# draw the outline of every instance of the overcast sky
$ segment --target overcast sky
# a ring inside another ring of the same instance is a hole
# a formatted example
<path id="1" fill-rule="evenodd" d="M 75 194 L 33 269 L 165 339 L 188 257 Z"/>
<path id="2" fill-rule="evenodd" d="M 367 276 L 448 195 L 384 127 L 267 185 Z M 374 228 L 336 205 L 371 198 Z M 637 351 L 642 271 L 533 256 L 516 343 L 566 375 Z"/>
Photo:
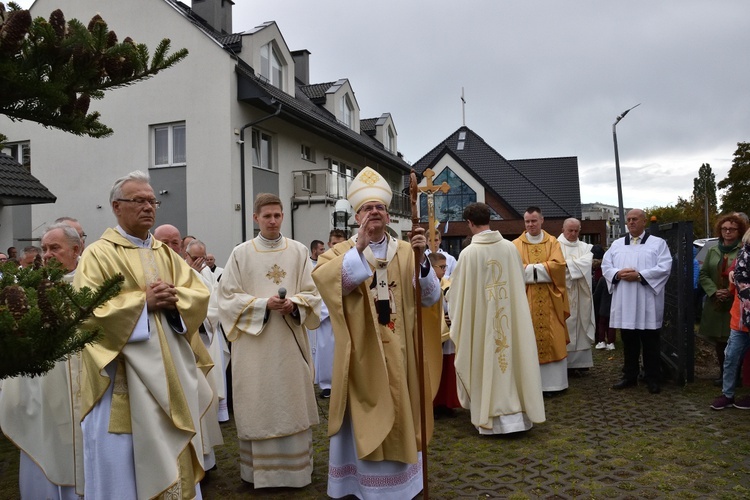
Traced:
<path id="1" fill-rule="evenodd" d="M 235 0 L 233 15 L 234 32 L 245 31 L 265 21 L 275 20 L 291 50 L 308 49 L 311 53 L 311 84 L 349 78 L 364 119 L 391 112 L 398 132 L 398 145 L 406 160 L 413 163 L 462 125 L 461 91 L 464 87 L 466 124 L 507 159 L 564 156 L 578 156 L 582 202 L 617 203 L 612 126 L 620 112 L 641 103 L 618 124 L 617 133 L 625 206 L 642 207 L 671 204 L 692 194 L 692 182 L 702 163 L 710 163 L 718 181 L 726 176 L 738 141 L 750 141 L 750 28 L 750 3 L 746 0 L 632 0 L 606 3 L 600 0 L 383 0 L 376 2 L 349 0 Z"/>
<path id="2" fill-rule="evenodd" d="M 236 0 L 233 16 L 234 31 L 243 31 L 269 19 L 277 22 L 291 50 L 308 49 L 311 53 L 311 82 L 319 83 L 348 77 L 356 94 L 362 117 L 375 117 L 386 111 L 392 113 L 398 133 L 398 145 L 406 160 L 413 163 L 462 125 L 461 91 L 464 87 L 466 124 L 507 159 L 564 156 L 578 156 L 582 202 L 617 203 L 612 126 L 619 113 L 642 102 L 616 126 L 625 206 L 672 205 L 678 196 L 689 197 L 701 163 L 710 163 L 718 181 L 726 176 L 738 141 L 750 141 L 750 66 L 747 62 L 750 51 L 750 3 L 745 0 L 715 2 L 691 0 L 622 2 L 538 0 L 382 0 L 376 3 L 347 0 Z"/>

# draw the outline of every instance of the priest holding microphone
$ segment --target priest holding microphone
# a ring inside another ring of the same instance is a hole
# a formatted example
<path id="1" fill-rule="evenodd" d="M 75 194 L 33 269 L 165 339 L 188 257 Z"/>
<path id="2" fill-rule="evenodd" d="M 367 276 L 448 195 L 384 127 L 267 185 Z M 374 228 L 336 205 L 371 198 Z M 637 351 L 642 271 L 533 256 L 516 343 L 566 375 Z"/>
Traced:
<path id="1" fill-rule="evenodd" d="M 257 488 L 274 487 L 304 487 L 312 481 L 312 426 L 319 422 L 313 383 L 313 365 L 306 328 L 316 328 L 319 324 L 321 299 L 311 277 L 312 265 L 305 245 L 285 237 L 280 232 L 283 219 L 283 206 L 278 196 L 266 193 L 256 196 L 253 218 L 260 228 L 260 235 L 237 246 L 231 253 L 218 286 L 218 304 L 220 320 L 228 340 L 232 342 L 231 359 L 235 418 L 239 437 L 241 479 Z"/>

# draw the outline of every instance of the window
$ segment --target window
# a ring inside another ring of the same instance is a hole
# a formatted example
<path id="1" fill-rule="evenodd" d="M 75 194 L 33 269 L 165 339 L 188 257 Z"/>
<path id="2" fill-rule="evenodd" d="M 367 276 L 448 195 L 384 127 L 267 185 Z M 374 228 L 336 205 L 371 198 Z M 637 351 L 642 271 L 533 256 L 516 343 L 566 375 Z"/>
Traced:
<path id="1" fill-rule="evenodd" d="M 24 166 L 29 172 L 31 169 L 31 160 L 30 143 L 26 140 L 25 142 L 11 143 L 6 143 L 4 149 L 3 147 L 2 152 L 12 157 L 16 161 Z"/>
<path id="2" fill-rule="evenodd" d="M 303 172 L 301 179 L 301 190 L 312 193 L 316 191 L 316 176 L 311 172 Z"/>
<path id="3" fill-rule="evenodd" d="M 261 76 L 265 77 L 273 86 L 283 90 L 283 81 L 284 65 L 282 64 L 282 60 L 279 56 L 272 43 L 269 43 L 261 47 Z"/>
<path id="4" fill-rule="evenodd" d="M 356 169 L 340 161 L 334 160 L 330 160 L 330 166 L 331 174 L 329 178 L 329 196 L 337 198 L 346 198 L 349 184 L 358 173 Z"/>
<path id="5" fill-rule="evenodd" d="M 464 150 L 466 137 L 466 133 L 467 132 L 463 131 L 459 133 L 459 134 L 457 146 L 457 150 Z"/>
<path id="6" fill-rule="evenodd" d="M 314 163 L 315 161 L 315 152 L 313 148 L 302 143 L 301 148 L 301 159 L 306 160 Z"/>
<path id="7" fill-rule="evenodd" d="M 353 121 L 354 109 L 350 99 L 348 95 L 345 95 L 341 98 L 340 105 L 341 120 L 349 129 L 353 128 Z"/>
<path id="8" fill-rule="evenodd" d="M 272 152 L 272 137 L 269 135 L 259 130 L 252 130 L 252 165 L 258 167 L 273 171 Z"/>
<path id="9" fill-rule="evenodd" d="M 386 131 L 385 138 L 385 149 L 390 152 L 395 153 L 395 135 L 393 131 L 392 127 L 388 126 Z"/>
<path id="10" fill-rule="evenodd" d="M 446 195 L 441 192 L 434 194 L 435 216 L 436 220 L 443 221 L 463 221 L 463 210 L 467 205 L 476 201 L 476 192 L 449 168 L 444 168 L 433 180 L 434 184 L 439 185 L 446 181 L 451 188 Z M 420 195 L 420 213 L 422 222 L 426 222 L 428 217 L 427 202 L 427 195 Z M 502 218 L 493 210 L 491 213 L 491 220 L 498 220 Z"/>
<path id="11" fill-rule="evenodd" d="M 160 167 L 179 166 L 186 165 L 186 127 L 184 122 L 171 124 L 154 126 L 152 128 L 152 136 L 153 152 L 152 161 L 153 167 Z"/>

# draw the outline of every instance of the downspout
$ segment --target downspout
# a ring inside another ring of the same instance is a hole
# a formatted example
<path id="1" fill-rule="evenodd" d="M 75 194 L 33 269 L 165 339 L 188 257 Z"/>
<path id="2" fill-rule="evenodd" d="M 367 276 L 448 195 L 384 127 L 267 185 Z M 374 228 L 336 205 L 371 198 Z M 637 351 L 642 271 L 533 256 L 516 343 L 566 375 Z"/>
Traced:
<path id="1" fill-rule="evenodd" d="M 245 124 L 240 130 L 240 138 L 238 142 L 241 148 L 240 156 L 241 168 L 241 207 L 242 229 L 242 242 L 247 241 L 247 232 L 246 228 L 247 224 L 246 206 L 245 171 L 245 146 L 244 133 L 246 129 L 264 121 L 279 115 L 282 107 L 282 102 L 277 102 L 277 108 L 275 112 L 259 119 Z M 275 99 L 270 102 L 275 102 Z"/>

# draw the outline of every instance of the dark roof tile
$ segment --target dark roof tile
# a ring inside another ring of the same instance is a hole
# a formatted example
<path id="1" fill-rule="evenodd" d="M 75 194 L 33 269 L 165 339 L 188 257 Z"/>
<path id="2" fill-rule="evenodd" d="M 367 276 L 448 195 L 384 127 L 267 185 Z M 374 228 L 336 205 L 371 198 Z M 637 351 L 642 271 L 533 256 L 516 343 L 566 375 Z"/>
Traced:
<path id="1" fill-rule="evenodd" d="M 7 154 L 0 153 L 0 205 L 22 205 L 46 203 L 53 203 L 57 200 L 55 196 L 20 164 Z"/>

